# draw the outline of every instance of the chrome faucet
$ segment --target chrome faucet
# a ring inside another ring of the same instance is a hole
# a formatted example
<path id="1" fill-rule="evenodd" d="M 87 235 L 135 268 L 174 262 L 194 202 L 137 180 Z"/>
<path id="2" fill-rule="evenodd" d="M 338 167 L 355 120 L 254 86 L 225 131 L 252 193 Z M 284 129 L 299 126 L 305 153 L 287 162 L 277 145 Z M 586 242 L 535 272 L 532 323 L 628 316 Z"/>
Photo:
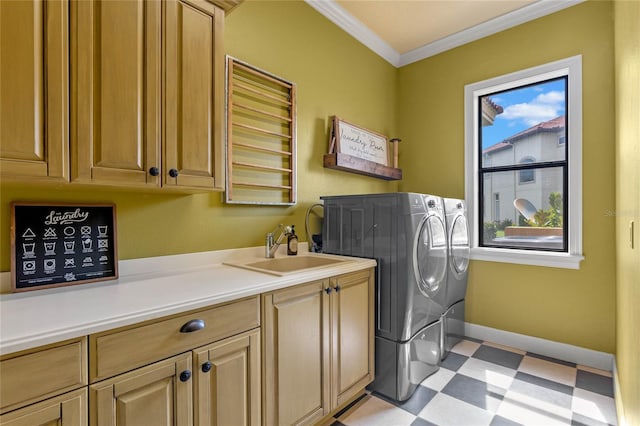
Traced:
<path id="1" fill-rule="evenodd" d="M 290 226 L 284 226 L 283 224 L 279 224 L 272 232 L 266 234 L 265 243 L 265 258 L 273 258 L 275 253 L 285 237 L 291 234 L 292 231 Z M 275 233 L 280 231 L 278 238 L 274 241 Z"/>

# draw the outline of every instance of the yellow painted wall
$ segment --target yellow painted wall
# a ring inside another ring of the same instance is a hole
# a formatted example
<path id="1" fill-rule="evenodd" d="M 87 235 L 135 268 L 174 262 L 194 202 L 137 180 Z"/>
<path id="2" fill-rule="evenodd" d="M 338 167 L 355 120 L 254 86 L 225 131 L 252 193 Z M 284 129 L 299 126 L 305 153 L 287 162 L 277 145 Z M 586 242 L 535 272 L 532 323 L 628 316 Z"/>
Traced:
<path id="1" fill-rule="evenodd" d="M 117 204 L 118 246 L 120 259 L 125 259 L 230 248 L 263 245 L 265 234 L 280 222 L 295 224 L 301 241 L 307 240 L 304 230 L 304 213 L 310 205 L 319 201 L 319 195 L 332 194 L 395 191 L 398 183 L 322 168 L 322 156 L 328 150 L 328 118 L 334 114 L 390 136 L 395 132 L 396 90 L 397 70 L 340 29 L 303 2 L 276 1 L 258 2 L 248 1 L 235 10 L 226 18 L 225 45 L 228 54 L 297 83 L 298 97 L 298 205 L 294 207 L 263 207 L 231 206 L 221 203 L 221 193 L 178 195 L 162 192 L 153 193 L 64 185 L 30 187 L 0 184 L 0 271 L 8 271 L 10 267 L 9 203 L 14 200 L 53 202 L 113 202 Z"/>
<path id="2" fill-rule="evenodd" d="M 626 424 L 631 425 L 640 425 L 640 310 L 637 305 L 640 301 L 640 2 L 617 0 L 614 5 L 615 26 L 616 132 L 616 211 L 617 295 L 617 332 L 616 359 L 618 371 L 620 395 L 616 395 L 619 404 L 623 406 Z M 630 244 L 629 227 L 632 220 L 635 225 L 635 244 L 633 249 Z"/>
<path id="3" fill-rule="evenodd" d="M 578 270 L 547 268 L 491 262 L 471 261 L 467 302 L 467 320 L 473 323 L 612 353 L 615 348 L 615 218 L 606 213 L 615 210 L 614 148 L 613 9 L 610 2 L 589 1 L 407 66 L 400 69 L 398 124 L 402 137 L 401 162 L 405 175 L 399 189 L 458 197 L 464 197 L 464 85 L 579 54 L 583 55 L 583 248 L 585 258 Z"/>

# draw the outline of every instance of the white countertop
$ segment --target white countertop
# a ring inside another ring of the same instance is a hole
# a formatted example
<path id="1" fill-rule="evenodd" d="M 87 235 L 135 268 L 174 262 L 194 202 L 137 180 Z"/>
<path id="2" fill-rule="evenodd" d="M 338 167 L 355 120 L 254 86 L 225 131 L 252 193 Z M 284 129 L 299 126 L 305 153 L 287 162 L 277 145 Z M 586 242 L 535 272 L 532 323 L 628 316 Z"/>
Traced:
<path id="1" fill-rule="evenodd" d="M 115 280 L 50 289 L 0 295 L 0 355 L 14 352 L 198 308 L 205 307 L 294 285 L 369 268 L 376 265 L 375 260 L 336 256 L 346 261 L 319 268 L 278 276 L 226 265 L 222 262 L 264 260 L 264 247 L 247 248 L 119 261 L 119 279 Z M 286 247 L 281 247 L 275 257 L 286 257 Z M 10 279 L 10 272 L 0 273 L 0 281 L 5 281 Z M 330 256 L 307 253 L 302 250 L 299 255 Z"/>

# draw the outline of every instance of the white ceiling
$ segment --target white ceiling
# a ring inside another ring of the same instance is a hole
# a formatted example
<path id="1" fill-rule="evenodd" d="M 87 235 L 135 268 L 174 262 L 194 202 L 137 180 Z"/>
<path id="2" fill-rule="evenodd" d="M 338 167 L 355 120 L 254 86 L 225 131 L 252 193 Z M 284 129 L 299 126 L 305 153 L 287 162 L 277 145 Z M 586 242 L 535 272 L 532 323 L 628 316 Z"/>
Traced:
<path id="1" fill-rule="evenodd" d="M 585 0 L 304 0 L 311 6 L 393 65 L 399 67 L 417 61 L 444 51 L 577 4 Z"/>

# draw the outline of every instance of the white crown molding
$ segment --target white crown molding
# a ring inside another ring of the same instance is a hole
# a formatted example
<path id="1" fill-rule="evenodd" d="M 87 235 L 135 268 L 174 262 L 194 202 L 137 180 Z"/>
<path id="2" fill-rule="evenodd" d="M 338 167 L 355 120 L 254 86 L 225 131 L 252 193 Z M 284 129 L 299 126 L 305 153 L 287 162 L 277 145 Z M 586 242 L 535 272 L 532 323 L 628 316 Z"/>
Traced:
<path id="1" fill-rule="evenodd" d="M 470 28 L 451 35 L 408 52 L 400 56 L 399 67 L 403 66 L 443 52 L 516 26 L 521 24 L 556 12 L 583 2 L 585 0 L 541 0 L 522 8 L 482 23 Z"/>
<path id="2" fill-rule="evenodd" d="M 400 60 L 400 54 L 364 24 L 339 5 L 333 0 L 305 0 L 306 3 L 323 15 L 335 24 L 374 52 L 393 65 L 398 68 Z"/>
<path id="3" fill-rule="evenodd" d="M 305 2 L 363 44 L 393 65 L 398 68 L 482 38 L 581 3 L 586 0 L 540 0 L 527 6 L 425 45 L 403 54 L 400 54 L 365 25 L 348 12 L 333 0 L 305 0 Z"/>

